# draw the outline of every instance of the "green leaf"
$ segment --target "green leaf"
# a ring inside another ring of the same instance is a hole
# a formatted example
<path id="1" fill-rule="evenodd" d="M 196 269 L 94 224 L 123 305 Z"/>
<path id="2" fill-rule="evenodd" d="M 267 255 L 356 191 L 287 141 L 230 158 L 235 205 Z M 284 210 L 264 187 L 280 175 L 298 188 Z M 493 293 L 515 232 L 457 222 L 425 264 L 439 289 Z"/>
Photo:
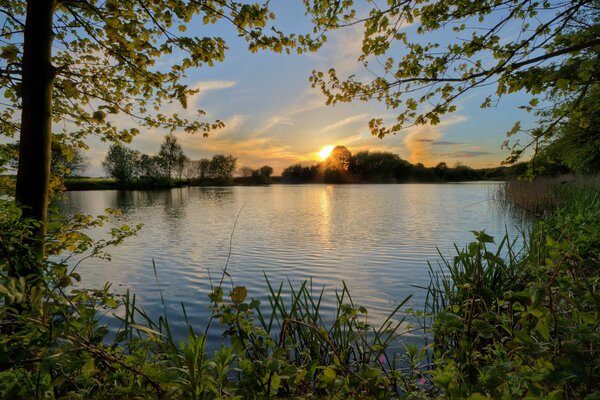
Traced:
<path id="1" fill-rule="evenodd" d="M 91 375 L 95 370 L 95 366 L 94 359 L 90 358 L 83 365 L 81 371 L 82 373 L 86 378 L 91 376 Z"/>
<path id="2" fill-rule="evenodd" d="M 330 384 L 334 382 L 336 378 L 336 373 L 332 368 L 328 367 L 323 367 L 322 371 L 320 374 L 318 379 L 322 382 L 326 384 Z"/>
<path id="3" fill-rule="evenodd" d="M 243 302 L 246 299 L 247 295 L 247 290 L 245 286 L 238 286 L 233 289 L 231 295 L 231 299 L 235 304 L 239 304 Z"/>

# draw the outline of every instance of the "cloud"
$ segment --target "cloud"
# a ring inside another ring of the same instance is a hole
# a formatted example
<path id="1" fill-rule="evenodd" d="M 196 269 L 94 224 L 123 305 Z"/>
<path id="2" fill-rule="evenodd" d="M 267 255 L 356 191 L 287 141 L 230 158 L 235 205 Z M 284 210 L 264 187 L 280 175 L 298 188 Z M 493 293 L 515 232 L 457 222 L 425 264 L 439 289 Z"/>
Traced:
<path id="1" fill-rule="evenodd" d="M 470 158 L 488 155 L 492 154 L 492 153 L 484 151 L 455 151 L 457 152 L 444 153 L 436 154 L 439 156 L 453 158 Z"/>
<path id="2" fill-rule="evenodd" d="M 364 113 L 357 115 L 348 117 L 331 124 L 326 126 L 325 127 L 321 129 L 321 133 L 323 133 L 331 131 L 354 123 L 355 122 L 360 121 L 365 119 L 370 115 L 365 113 Z"/>
<path id="3" fill-rule="evenodd" d="M 407 133 L 404 139 L 404 144 L 409 153 L 408 160 L 413 163 L 419 163 L 430 164 L 436 162 L 430 157 L 434 155 L 429 148 L 437 143 L 447 143 L 449 142 L 440 141 L 443 135 L 443 131 L 444 127 L 465 121 L 467 118 L 460 115 L 456 115 L 451 118 L 444 119 L 440 124 L 433 126 L 427 126 L 421 125 L 408 129 Z"/>
<path id="4" fill-rule="evenodd" d="M 432 145 L 441 146 L 446 145 L 451 146 L 457 145 L 461 145 L 465 144 L 460 142 L 446 141 L 436 141 L 432 143 Z"/>
<path id="5" fill-rule="evenodd" d="M 188 99 L 188 104 L 193 107 L 198 105 L 199 100 L 209 91 L 224 90 L 234 86 L 238 83 L 234 81 L 222 80 L 212 80 L 208 81 L 199 81 L 189 87 L 192 89 L 196 89 L 200 91 L 193 95 Z"/>

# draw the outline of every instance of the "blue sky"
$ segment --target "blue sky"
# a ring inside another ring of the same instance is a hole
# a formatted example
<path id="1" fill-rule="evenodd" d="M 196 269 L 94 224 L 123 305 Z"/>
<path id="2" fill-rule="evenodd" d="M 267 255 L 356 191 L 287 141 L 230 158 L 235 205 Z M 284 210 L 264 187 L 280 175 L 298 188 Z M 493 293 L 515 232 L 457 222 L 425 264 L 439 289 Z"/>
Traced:
<path id="1" fill-rule="evenodd" d="M 497 166 L 507 155 L 507 151 L 500 149 L 506 133 L 518 119 L 532 124 L 532 117 L 516 107 L 527 102 L 526 96 L 520 94 L 503 97 L 498 107 L 481 110 L 479 106 L 490 88 L 471 92 L 459 100 L 457 112 L 444 118 L 438 126 L 420 126 L 380 139 L 370 135 L 367 124 L 372 117 L 383 117 L 385 121 L 393 121 L 396 113 L 375 102 L 344 104 L 326 106 L 324 97 L 318 89 L 311 88 L 308 79 L 313 69 L 326 70 L 334 66 L 341 76 L 366 74 L 357 60 L 360 54 L 362 35 L 361 26 L 331 32 L 328 36 L 329 40 L 318 53 L 298 55 L 285 55 L 263 52 L 252 54 L 247 51 L 245 42 L 227 27 L 191 28 L 201 34 L 201 29 L 211 29 L 210 34 L 220 34 L 226 39 L 230 48 L 224 62 L 213 67 L 189 71 L 186 83 L 201 90 L 189 102 L 188 111 L 172 106 L 172 111 L 194 113 L 197 108 L 207 111 L 206 120 L 222 119 L 227 126 L 210 134 L 208 138 L 184 133 L 175 133 L 186 154 L 191 159 L 208 158 L 217 153 L 234 155 L 239 159 L 238 165 L 256 168 L 266 164 L 272 166 L 277 174 L 284 168 L 295 163 L 312 163 L 319 160 L 318 151 L 325 145 L 344 145 L 353 152 L 365 150 L 394 152 L 414 163 L 420 162 L 432 166 L 443 160 L 451 165 L 458 162 L 475 167 Z M 286 31 L 306 31 L 308 22 L 297 2 L 283 1 L 274 8 L 278 15 L 278 26 L 286 27 Z M 156 154 L 166 132 L 157 129 L 144 131 L 134 139 L 130 146 L 144 153 Z M 100 162 L 105 156 L 108 145 L 90 138 L 90 150 L 85 154 L 90 165 L 87 174 L 95 176 L 104 175 Z"/>

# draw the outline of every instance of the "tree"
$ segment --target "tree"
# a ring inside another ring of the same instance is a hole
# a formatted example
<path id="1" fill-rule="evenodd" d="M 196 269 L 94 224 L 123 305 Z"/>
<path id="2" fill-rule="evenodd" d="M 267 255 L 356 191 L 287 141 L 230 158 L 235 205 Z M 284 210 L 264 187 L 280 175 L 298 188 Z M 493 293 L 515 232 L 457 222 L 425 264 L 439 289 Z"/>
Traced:
<path id="1" fill-rule="evenodd" d="M 126 183 L 132 180 L 136 175 L 136 170 L 139 164 L 139 153 L 120 144 L 111 145 L 103 163 L 102 163 L 105 170 L 108 175 L 115 178 L 120 184 Z"/>
<path id="2" fill-rule="evenodd" d="M 0 114 L 0 132 L 9 138 L 19 133 L 20 143 L 16 190 L 16 200 L 24 207 L 23 217 L 31 217 L 42 222 L 35 232 L 40 239 L 45 236 L 49 190 L 52 131 L 52 121 L 62 121 L 63 133 L 58 137 L 76 145 L 84 145 L 85 136 L 92 133 L 112 142 L 128 142 L 139 132 L 138 127 L 121 128 L 115 119 L 125 115 L 136 121 L 139 126 L 204 133 L 223 125 L 221 121 L 208 122 L 161 112 L 163 105 L 175 102 L 186 108 L 188 96 L 198 91 L 180 82 L 187 70 L 213 64 L 224 59 L 227 43 L 219 36 L 196 37 L 184 34 L 189 25 L 211 25 L 228 20 L 247 43 L 249 50 L 269 49 L 279 52 L 296 48 L 299 52 L 314 50 L 325 40 L 325 35 L 286 35 L 272 26 L 274 15 L 266 4 L 240 3 L 232 0 L 216 1 L 181 0 L 105 0 L 60 1 L 54 0 L 0 0 L 0 12 L 5 16 L 0 31 L 2 42 L 0 50 L 0 84 L 7 103 Z M 167 59 L 176 61 L 157 63 Z M 198 119 L 204 114 L 199 110 Z"/>
<path id="3" fill-rule="evenodd" d="M 190 159 L 186 157 L 183 168 L 183 176 L 189 181 L 198 177 L 200 170 L 200 161 L 198 160 L 190 160 Z"/>
<path id="4" fill-rule="evenodd" d="M 273 168 L 267 165 L 264 166 L 256 170 L 252 170 L 251 176 L 254 184 L 260 184 L 258 185 L 269 184 L 270 182 L 270 177 L 273 171 Z"/>
<path id="5" fill-rule="evenodd" d="M 211 160 L 209 165 L 208 172 L 210 177 L 214 179 L 218 180 L 224 183 L 230 182 L 232 178 L 236 168 L 237 159 L 231 155 L 227 156 L 221 155 L 214 155 Z"/>
<path id="6" fill-rule="evenodd" d="M 591 174 L 600 172 L 600 88 L 593 88 L 581 102 L 580 112 L 571 114 L 567 120 L 558 127 L 558 139 L 545 144 L 543 152 L 550 159 L 557 160 L 567 166 L 574 171 L 581 174 Z M 568 104 L 565 108 L 571 108 Z"/>
<path id="7" fill-rule="evenodd" d="M 373 79 L 367 79 L 359 74 L 341 78 L 333 67 L 328 72 L 314 71 L 310 81 L 326 95 L 328 103 L 377 100 L 398 113 L 395 123 L 387 126 L 381 118 L 374 118 L 368 123 L 372 134 L 381 137 L 414 125 L 437 124 L 444 115 L 456 111 L 456 101 L 468 93 L 492 85 L 497 89 L 483 99 L 481 107 L 492 107 L 507 93 L 522 91 L 533 96 L 525 110 L 535 112 L 543 96 L 551 110 L 541 122 L 541 128 L 530 131 L 531 140 L 523 144 L 505 143 L 513 151 L 507 161 L 515 162 L 527 147 L 536 147 L 539 141 L 555 134 L 561 121 L 581 109 L 581 100 L 590 89 L 598 86 L 600 75 L 600 31 L 599 27 L 600 5 L 597 0 L 549 1 L 514 0 L 498 1 L 392 0 L 387 3 L 387 8 L 374 7 L 363 20 L 353 17 L 356 12 L 352 2 L 344 2 L 337 12 L 346 17 L 341 23 L 328 25 L 338 28 L 359 23 L 365 24 L 360 62 L 377 76 Z M 522 131 L 518 122 L 508 135 Z"/>
<path id="8" fill-rule="evenodd" d="M 159 157 L 166 177 L 172 177 L 172 173 L 178 168 L 178 165 L 183 165 L 184 155 L 182 148 L 177 142 L 177 138 L 172 134 L 170 135 L 166 135 L 164 142 L 160 145 Z"/>
<path id="9" fill-rule="evenodd" d="M 151 156 L 146 154 L 142 154 L 139 158 L 137 165 L 137 172 L 138 176 L 145 179 L 158 177 L 161 173 L 161 159 L 157 156 Z"/>
<path id="10" fill-rule="evenodd" d="M 239 167 L 239 172 L 242 177 L 250 177 L 253 175 L 254 171 L 251 167 L 244 166 L 240 168 Z"/>
<path id="11" fill-rule="evenodd" d="M 87 167 L 85 160 L 80 149 L 74 146 L 66 144 L 62 144 L 57 141 L 53 141 L 51 147 L 51 173 L 55 176 L 62 176 L 66 177 L 78 175 L 84 173 Z"/>
<path id="12" fill-rule="evenodd" d="M 207 159 L 201 159 L 200 161 L 199 159 L 198 172 L 199 178 L 202 180 L 208 177 L 209 175 L 210 165 L 211 161 Z"/>
<path id="13" fill-rule="evenodd" d="M 282 181 L 289 183 L 299 184 L 300 183 L 307 183 L 314 182 L 316 178 L 319 171 L 319 165 L 307 166 L 302 166 L 301 164 L 297 164 L 291 166 L 284 169 L 282 173 Z"/>
<path id="14" fill-rule="evenodd" d="M 261 176 L 266 178 L 267 180 L 270 179 L 271 175 L 273 172 L 273 168 L 267 165 L 265 165 L 259 169 L 259 172 Z"/>
<path id="15" fill-rule="evenodd" d="M 324 170 L 322 171 L 325 182 L 334 183 L 338 183 L 347 182 L 349 177 L 348 171 L 352 154 L 345 146 L 336 146 L 331 152 L 330 154 L 323 163 Z"/>

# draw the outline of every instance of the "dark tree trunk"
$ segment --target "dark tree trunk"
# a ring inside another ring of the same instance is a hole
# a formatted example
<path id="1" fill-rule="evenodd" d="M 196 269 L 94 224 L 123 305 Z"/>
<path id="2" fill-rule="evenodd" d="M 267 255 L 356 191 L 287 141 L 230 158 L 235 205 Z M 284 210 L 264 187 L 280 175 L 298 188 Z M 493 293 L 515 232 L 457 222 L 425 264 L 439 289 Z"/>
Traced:
<path id="1" fill-rule="evenodd" d="M 42 223 L 35 233 L 39 250 L 43 252 L 43 239 L 46 233 L 46 229 L 49 189 L 51 148 L 52 94 L 55 69 L 51 63 L 51 52 L 53 36 L 52 23 L 55 0 L 29 0 L 27 4 L 22 65 L 22 84 L 21 93 L 22 103 L 19 160 L 16 189 L 16 201 L 23 206 L 24 217 L 34 218 Z"/>

